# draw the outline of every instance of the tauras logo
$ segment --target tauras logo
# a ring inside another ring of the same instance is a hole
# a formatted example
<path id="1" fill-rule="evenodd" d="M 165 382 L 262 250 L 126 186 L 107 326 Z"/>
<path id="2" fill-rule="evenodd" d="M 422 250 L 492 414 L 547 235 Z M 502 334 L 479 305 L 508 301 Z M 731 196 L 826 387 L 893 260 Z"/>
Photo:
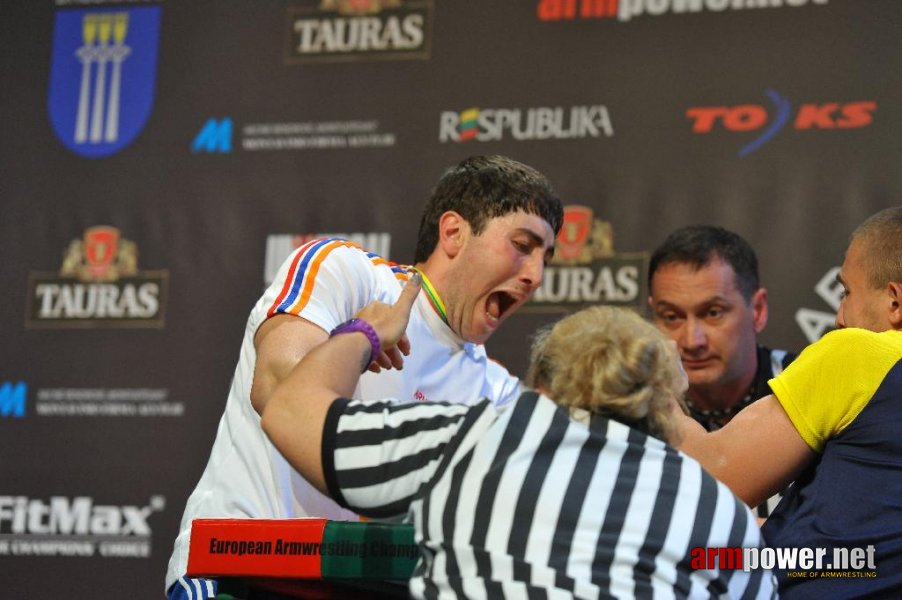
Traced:
<path id="1" fill-rule="evenodd" d="M 470 108 L 460 112 L 446 111 L 440 114 L 439 142 L 496 141 L 503 140 L 506 134 L 519 141 L 533 140 L 568 139 L 605 136 L 610 137 L 615 134 L 608 109 L 603 105 L 581 105 L 567 108 L 561 107 L 538 107 L 525 109 L 513 108 L 490 109 Z"/>
<path id="2" fill-rule="evenodd" d="M 152 532 L 148 519 L 152 514 L 165 509 L 165 496 L 153 496 L 145 506 L 95 504 L 94 499 L 87 496 L 74 497 L 54 496 L 46 500 L 29 498 L 24 496 L 0 496 L 0 534 L 29 535 L 133 536 L 144 537 L 150 536 Z"/>
<path id="3" fill-rule="evenodd" d="M 522 311 L 529 312 L 558 312 L 565 313 L 589 305 L 600 304 L 622 306 L 640 309 L 645 295 L 643 289 L 648 256 L 644 253 L 620 254 L 614 253 L 613 230 L 611 224 L 594 218 L 593 210 L 589 207 L 577 205 L 564 206 L 564 222 L 556 242 L 555 256 L 545 271 L 542 284 Z"/>
<path id="4" fill-rule="evenodd" d="M 429 59 L 429 43 L 433 4 L 432 0 L 405 1 L 399 0 L 322 0 L 318 6 L 310 5 L 292 6 L 288 8 L 286 61 L 299 63 L 343 60 L 382 59 Z"/>
<path id="5" fill-rule="evenodd" d="M 82 238 L 73 240 L 65 252 L 62 265 L 58 273 L 32 273 L 30 277 L 27 322 L 32 327 L 162 327 L 168 276 L 168 271 L 139 271 L 137 267 L 137 249 L 134 243 L 121 237 L 118 229 L 106 226 L 87 228 Z"/>

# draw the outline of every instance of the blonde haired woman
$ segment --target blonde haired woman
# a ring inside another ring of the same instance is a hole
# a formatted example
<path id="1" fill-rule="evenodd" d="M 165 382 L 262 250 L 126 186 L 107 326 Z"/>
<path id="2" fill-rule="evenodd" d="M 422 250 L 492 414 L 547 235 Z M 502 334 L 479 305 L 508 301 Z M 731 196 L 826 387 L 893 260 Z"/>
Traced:
<path id="1" fill-rule="evenodd" d="M 674 351 L 657 330 L 629 311 L 596 307 L 566 317 L 536 339 L 530 371 L 531 390 L 501 410 L 486 400 L 470 406 L 434 402 L 399 404 L 392 400 L 350 401 L 360 373 L 382 349 L 407 346 L 403 333 L 419 284 L 413 276 L 395 306 L 373 303 L 359 312 L 359 320 L 307 355 L 276 392 L 263 414 L 263 429 L 286 458 L 307 479 L 342 505 L 372 518 L 404 517 L 414 524 L 422 558 L 409 584 L 412 597 L 500 598 L 699 597 L 774 597 L 771 572 L 721 568 L 696 560 L 709 549 L 759 546 L 761 541 L 753 515 L 731 492 L 667 443 L 674 436 L 671 407 L 686 385 Z"/>
<path id="2" fill-rule="evenodd" d="M 528 376 L 529 385 L 551 397 L 557 405 L 570 407 L 576 415 L 605 415 L 629 424 L 673 445 L 678 445 L 678 429 L 671 415 L 673 404 L 686 388 L 686 377 L 676 356 L 674 347 L 648 323 L 631 311 L 609 307 L 592 307 L 565 318 L 550 327 L 540 330 L 534 337 Z"/>

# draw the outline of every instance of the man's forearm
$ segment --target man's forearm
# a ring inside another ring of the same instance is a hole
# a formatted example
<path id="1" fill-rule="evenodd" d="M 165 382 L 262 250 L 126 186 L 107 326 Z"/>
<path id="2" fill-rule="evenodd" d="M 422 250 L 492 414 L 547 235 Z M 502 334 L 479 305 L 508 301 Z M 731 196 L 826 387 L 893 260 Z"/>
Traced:
<path id="1" fill-rule="evenodd" d="M 411 276 L 396 303 L 391 306 L 374 300 L 358 313 L 358 317 L 366 323 L 367 334 L 358 330 L 334 335 L 308 352 L 294 368 L 285 380 L 279 383 L 263 409 L 261 425 L 273 443 L 293 467 L 321 491 L 326 492 L 321 455 L 323 429 L 329 408 L 337 397 L 350 397 L 355 389 L 363 368 L 367 366 L 379 349 L 406 354 L 409 347 L 405 334 L 411 310 L 420 289 L 420 277 Z"/>
<path id="2" fill-rule="evenodd" d="M 771 395 L 760 399 L 738 413 L 723 429 L 708 433 L 689 417 L 681 416 L 680 427 L 684 437 L 678 448 L 696 459 L 716 478 L 724 483 L 749 506 L 756 506 L 787 486 L 816 457 L 816 453 L 805 443 L 775 397 Z"/>
<path id="3" fill-rule="evenodd" d="M 323 429 L 329 408 L 337 397 L 351 397 L 358 382 L 362 364 L 368 360 L 371 350 L 370 342 L 363 333 L 350 333 L 332 337 L 312 350 L 277 387 L 264 408 L 261 423 L 263 429 L 290 464 L 321 491 L 326 491 L 322 465 L 321 449 Z"/>

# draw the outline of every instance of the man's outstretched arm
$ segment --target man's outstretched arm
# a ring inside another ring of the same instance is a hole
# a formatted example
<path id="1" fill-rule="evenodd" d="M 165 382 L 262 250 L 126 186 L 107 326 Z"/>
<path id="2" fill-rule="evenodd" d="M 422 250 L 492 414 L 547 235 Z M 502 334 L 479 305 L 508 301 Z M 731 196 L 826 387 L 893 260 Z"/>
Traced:
<path id="1" fill-rule="evenodd" d="M 723 482 L 749 506 L 756 506 L 791 483 L 817 455 L 802 438 L 778 400 L 773 394 L 760 399 L 741 411 L 720 430 L 708 433 L 690 417 L 677 412 L 682 438 L 679 449 L 699 461 L 706 470 Z"/>

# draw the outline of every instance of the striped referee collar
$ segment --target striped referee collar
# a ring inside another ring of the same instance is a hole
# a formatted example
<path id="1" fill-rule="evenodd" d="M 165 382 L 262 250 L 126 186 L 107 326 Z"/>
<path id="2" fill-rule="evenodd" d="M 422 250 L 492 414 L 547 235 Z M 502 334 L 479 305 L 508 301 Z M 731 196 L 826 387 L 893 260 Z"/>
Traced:
<path id="1" fill-rule="evenodd" d="M 422 278 L 422 287 L 425 292 L 430 305 L 436 313 L 448 327 L 450 327 L 444 303 L 432 284 L 431 282 L 423 271 L 412 266 L 411 269 L 419 273 Z"/>

